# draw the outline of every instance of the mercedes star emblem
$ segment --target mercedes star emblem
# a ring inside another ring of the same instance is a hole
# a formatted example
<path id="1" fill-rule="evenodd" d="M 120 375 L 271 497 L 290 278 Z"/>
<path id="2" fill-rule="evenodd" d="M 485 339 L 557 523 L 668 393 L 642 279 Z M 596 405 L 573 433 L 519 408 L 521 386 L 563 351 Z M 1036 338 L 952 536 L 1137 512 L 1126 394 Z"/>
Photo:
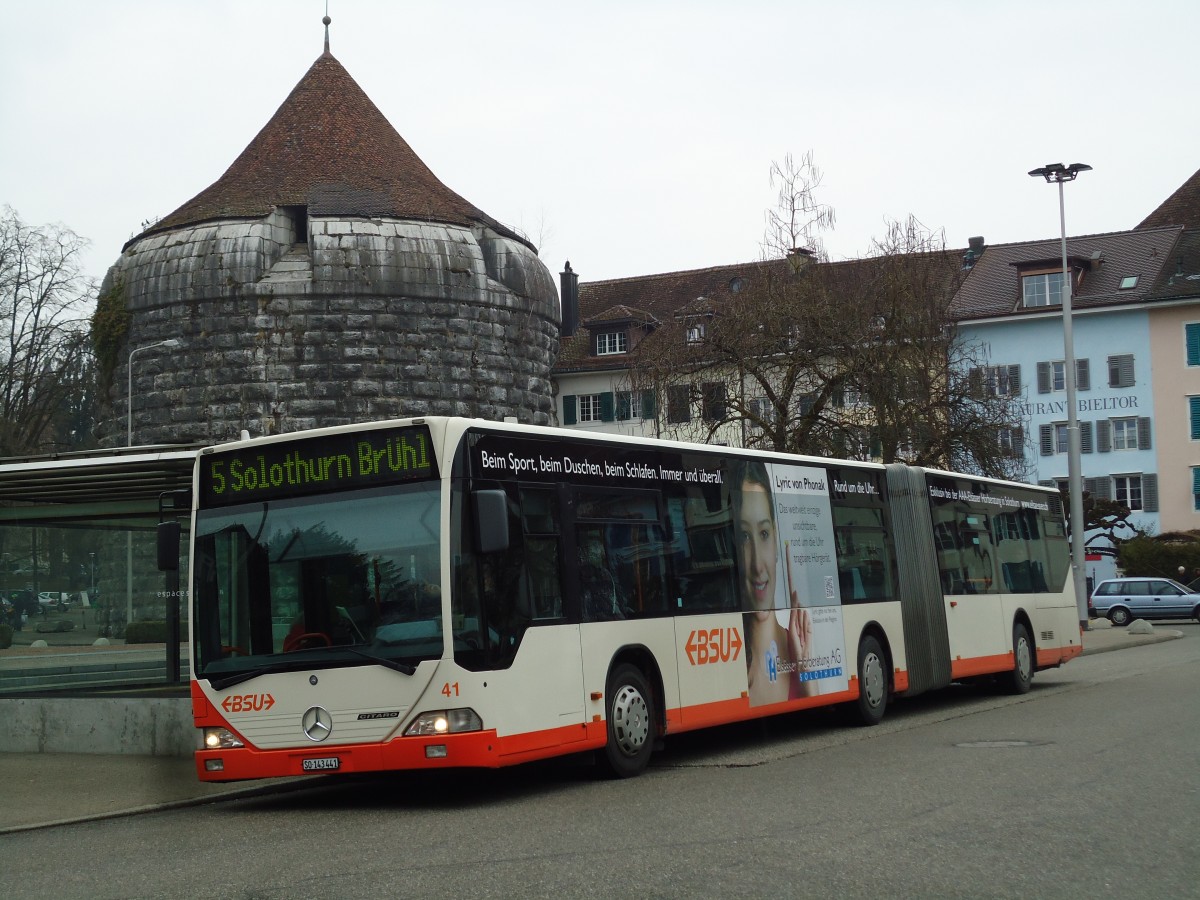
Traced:
<path id="1" fill-rule="evenodd" d="M 329 712 L 321 707 L 316 706 L 309 708 L 302 716 L 302 728 L 305 735 L 314 742 L 321 742 L 329 736 L 332 730 L 332 718 Z"/>

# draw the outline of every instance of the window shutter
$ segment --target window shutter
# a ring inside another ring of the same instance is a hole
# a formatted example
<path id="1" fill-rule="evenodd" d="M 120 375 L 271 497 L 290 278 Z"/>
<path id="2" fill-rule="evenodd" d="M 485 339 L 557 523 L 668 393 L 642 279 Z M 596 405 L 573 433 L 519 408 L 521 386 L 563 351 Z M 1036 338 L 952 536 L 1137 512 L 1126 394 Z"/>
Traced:
<path id="1" fill-rule="evenodd" d="M 1025 454 L 1024 437 L 1024 429 L 1022 425 L 1013 426 L 1012 433 L 1013 455 L 1023 458 Z"/>
<path id="2" fill-rule="evenodd" d="M 831 405 L 835 408 L 844 408 L 845 404 L 845 391 L 843 386 L 837 386 L 831 393 Z M 974 374 L 979 369 L 972 369 L 971 382 L 973 390 L 974 382 Z"/>
<path id="3" fill-rule="evenodd" d="M 1054 437 L 1053 426 L 1049 424 L 1041 424 L 1039 427 L 1040 452 L 1042 456 L 1049 456 L 1054 454 Z"/>
<path id="4" fill-rule="evenodd" d="M 1190 438 L 1193 440 L 1200 440 L 1200 396 L 1193 396 L 1188 398 L 1189 406 L 1190 432 Z"/>
<path id="5" fill-rule="evenodd" d="M 1037 382 L 1038 392 L 1042 394 L 1051 393 L 1050 362 L 1037 362 Z"/>
<path id="6" fill-rule="evenodd" d="M 1112 426 L 1111 420 L 1107 419 L 1097 420 L 1097 448 L 1098 452 L 1110 452 L 1112 448 L 1111 436 Z"/>
<path id="7" fill-rule="evenodd" d="M 1193 505 L 1194 509 L 1200 511 L 1200 467 L 1193 467 L 1192 471 L 1193 489 Z"/>
<path id="8" fill-rule="evenodd" d="M 1076 360 L 1076 387 L 1078 391 L 1090 390 L 1090 373 L 1089 360 L 1086 358 Z"/>
<path id="9" fill-rule="evenodd" d="M 613 392 L 605 392 L 600 394 L 600 410 L 602 422 L 610 422 L 614 421 L 614 396 Z"/>
<path id="10" fill-rule="evenodd" d="M 1151 449 L 1150 417 L 1140 417 L 1137 421 L 1138 449 Z"/>
<path id="11" fill-rule="evenodd" d="M 1015 364 L 1008 367 L 1009 394 L 1014 395 L 1019 394 L 1021 390 L 1020 369 L 1020 364 Z"/>
<path id="12" fill-rule="evenodd" d="M 1143 474 L 1142 479 L 1142 489 L 1143 511 L 1150 512 L 1157 512 L 1159 508 L 1158 485 L 1157 474 Z"/>
<path id="13" fill-rule="evenodd" d="M 641 403 L 642 418 L 647 419 L 651 419 L 656 416 L 655 397 L 655 392 L 652 390 L 646 390 L 642 392 Z"/>
<path id="14" fill-rule="evenodd" d="M 563 424 L 567 426 L 577 424 L 577 400 L 575 395 L 563 395 Z"/>
<path id="15" fill-rule="evenodd" d="M 1093 430 L 1091 421 L 1079 421 L 1080 437 L 1080 449 L 1082 453 L 1089 453 L 1093 452 Z"/>
<path id="16" fill-rule="evenodd" d="M 983 372 L 981 367 L 972 367 L 968 373 L 968 391 L 971 397 L 978 398 L 983 396 L 983 385 L 984 381 Z"/>
<path id="17" fill-rule="evenodd" d="M 1130 353 L 1108 357 L 1109 371 L 1109 387 L 1131 387 L 1134 383 L 1134 376 L 1133 357 Z"/>
<path id="18" fill-rule="evenodd" d="M 1188 366 L 1196 366 L 1200 365 L 1200 323 L 1188 323 L 1185 327 L 1186 362 Z"/>
<path id="19" fill-rule="evenodd" d="M 1097 491 L 1097 483 L 1098 479 L 1094 478 L 1083 478 L 1083 489 L 1085 493 L 1095 496 Z"/>
<path id="20" fill-rule="evenodd" d="M 1110 477 L 1099 477 L 1094 480 L 1092 494 L 1095 499 L 1108 500 L 1112 500 L 1112 482 Z"/>

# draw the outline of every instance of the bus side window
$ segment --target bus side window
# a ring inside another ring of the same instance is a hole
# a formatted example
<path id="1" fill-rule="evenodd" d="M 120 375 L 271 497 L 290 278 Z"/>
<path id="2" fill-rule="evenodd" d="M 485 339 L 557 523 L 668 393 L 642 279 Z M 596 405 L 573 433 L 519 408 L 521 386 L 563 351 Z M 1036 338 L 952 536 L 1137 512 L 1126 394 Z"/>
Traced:
<path id="1" fill-rule="evenodd" d="M 535 619 L 557 619 L 563 616 L 561 580 L 558 497 L 556 492 L 550 489 L 521 485 L 520 492 L 522 533 L 524 548 L 524 568 L 522 588 L 528 595 L 530 616 Z"/>

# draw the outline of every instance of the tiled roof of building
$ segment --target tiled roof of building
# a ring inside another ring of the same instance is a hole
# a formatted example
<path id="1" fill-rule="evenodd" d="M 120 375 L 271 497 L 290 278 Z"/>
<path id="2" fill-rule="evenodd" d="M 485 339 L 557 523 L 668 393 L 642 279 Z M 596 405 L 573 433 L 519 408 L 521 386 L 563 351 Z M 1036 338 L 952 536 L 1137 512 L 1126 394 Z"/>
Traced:
<path id="1" fill-rule="evenodd" d="M 623 308 L 643 314 L 648 322 L 668 320 L 680 309 L 702 297 L 730 297 L 736 278 L 749 279 L 765 265 L 782 265 L 778 262 L 755 262 L 592 282 L 579 282 L 579 320 L 582 324 L 574 335 L 562 337 L 555 367 L 557 372 L 578 371 L 596 371 L 628 368 L 628 358 L 621 356 L 591 356 L 591 332 L 585 323 L 614 321 L 616 317 L 609 314 L 616 309 Z"/>
<path id="2" fill-rule="evenodd" d="M 777 259 L 602 281 L 578 283 L 580 326 L 573 336 L 562 336 L 555 366 L 556 373 L 616 370 L 629 368 L 629 356 L 609 354 L 593 356 L 592 330 L 587 325 L 618 321 L 614 311 L 623 309 L 633 314 L 623 318 L 651 324 L 665 322 L 677 317 L 699 316 L 718 312 L 740 290 L 753 288 L 757 279 L 794 273 L 793 260 Z M 870 258 L 835 262 L 802 262 L 804 266 L 820 266 L 829 287 L 836 292 L 839 283 L 849 290 L 855 290 L 879 260 Z M 961 259 L 966 249 L 941 251 L 956 259 Z"/>
<path id="3" fill-rule="evenodd" d="M 644 322 L 657 322 L 656 318 L 647 311 L 635 309 L 622 304 L 618 304 L 608 309 L 587 317 L 586 324 L 629 321 Z"/>
<path id="4" fill-rule="evenodd" d="M 1067 239 L 1068 257 L 1086 262 L 1088 270 L 1072 296 L 1072 308 L 1081 309 L 1105 305 L 1145 301 L 1168 263 L 1182 229 L 1171 227 L 1073 237 Z M 1021 305 L 1021 264 L 1061 261 L 1061 239 L 1046 240 L 987 246 L 956 295 L 951 307 L 952 317 L 959 321 L 1003 316 L 1045 314 L 1046 307 L 1026 308 Z M 1135 288 L 1122 290 L 1120 284 L 1128 276 L 1139 276 Z"/>
<path id="5" fill-rule="evenodd" d="M 382 216 L 468 226 L 483 224 L 509 237 L 529 243 L 445 186 L 408 145 L 337 59 L 326 51 L 316 60 L 269 121 L 217 181 L 137 237 L 210 220 L 264 217 L 276 206 L 306 206 L 311 216 Z"/>
<path id="6" fill-rule="evenodd" d="M 1189 229 L 1200 228 L 1200 169 L 1182 185 L 1144 220 L 1136 228 L 1141 229 L 1166 226 L 1182 226 Z"/>
<path id="7" fill-rule="evenodd" d="M 1163 267 L 1158 281 L 1153 285 L 1149 300 L 1175 300 L 1200 296 L 1200 229 L 1183 232 Z"/>

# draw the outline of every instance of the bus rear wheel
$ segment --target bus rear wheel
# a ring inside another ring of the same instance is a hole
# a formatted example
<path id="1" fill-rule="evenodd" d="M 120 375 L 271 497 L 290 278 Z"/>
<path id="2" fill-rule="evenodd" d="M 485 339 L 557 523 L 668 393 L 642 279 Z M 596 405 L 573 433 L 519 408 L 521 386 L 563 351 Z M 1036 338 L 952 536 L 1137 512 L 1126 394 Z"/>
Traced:
<path id="1" fill-rule="evenodd" d="M 886 710 L 888 699 L 887 658 L 877 638 L 872 635 L 865 635 L 860 642 L 858 650 L 858 668 L 859 694 L 856 704 L 856 712 L 861 725 L 872 726 L 878 724 L 882 719 Z"/>
<path id="2" fill-rule="evenodd" d="M 1034 674 L 1034 656 L 1035 652 L 1029 632 L 1025 625 L 1017 622 L 1013 630 L 1013 642 L 1014 662 L 1012 670 L 1003 681 L 1005 687 L 1011 694 L 1023 694 L 1030 690 Z"/>
<path id="3" fill-rule="evenodd" d="M 647 767 L 654 743 L 655 721 L 654 699 L 644 675 L 638 667 L 623 663 L 610 675 L 607 692 L 607 741 L 604 751 L 603 766 L 611 776 L 624 778 L 638 775 Z"/>

